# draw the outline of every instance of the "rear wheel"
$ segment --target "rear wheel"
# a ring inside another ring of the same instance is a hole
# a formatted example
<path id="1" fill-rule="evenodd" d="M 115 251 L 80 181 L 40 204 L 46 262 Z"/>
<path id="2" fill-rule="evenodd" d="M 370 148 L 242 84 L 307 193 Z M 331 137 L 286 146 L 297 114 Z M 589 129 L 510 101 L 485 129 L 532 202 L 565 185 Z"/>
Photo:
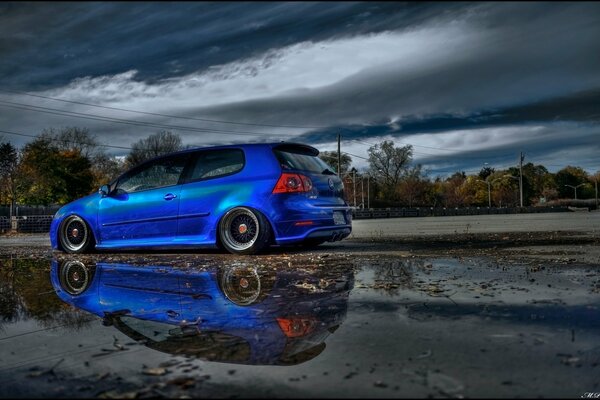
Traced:
<path id="1" fill-rule="evenodd" d="M 71 215 L 65 219 L 61 225 L 59 232 L 59 238 L 62 249 L 68 253 L 83 253 L 89 250 L 93 243 L 93 237 L 88 225 L 82 218 L 77 215 Z"/>
<path id="2" fill-rule="evenodd" d="M 237 207 L 226 213 L 219 225 L 219 234 L 220 244 L 228 251 L 235 254 L 255 254 L 265 247 L 269 242 L 271 231 L 269 223 L 262 214 L 249 208 L 243 207 Z"/>

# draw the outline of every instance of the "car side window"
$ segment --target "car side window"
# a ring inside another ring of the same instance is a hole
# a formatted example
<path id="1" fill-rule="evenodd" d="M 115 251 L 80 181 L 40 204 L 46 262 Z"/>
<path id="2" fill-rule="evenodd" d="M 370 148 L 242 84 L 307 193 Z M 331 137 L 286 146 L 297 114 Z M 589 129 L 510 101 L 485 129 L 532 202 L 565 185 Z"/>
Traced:
<path id="1" fill-rule="evenodd" d="M 190 167 L 190 172 L 187 181 L 193 181 L 205 179 L 215 178 L 232 174 L 240 171 L 244 166 L 244 155 L 241 149 L 222 149 L 224 150 L 203 151 L 196 153 Z"/>
<path id="2" fill-rule="evenodd" d="M 171 186 L 177 184 L 187 162 L 189 158 L 189 154 L 184 154 L 171 157 L 162 158 L 141 166 L 140 168 L 134 170 L 120 178 L 115 189 L 116 193 L 131 193 L 160 187 Z"/>

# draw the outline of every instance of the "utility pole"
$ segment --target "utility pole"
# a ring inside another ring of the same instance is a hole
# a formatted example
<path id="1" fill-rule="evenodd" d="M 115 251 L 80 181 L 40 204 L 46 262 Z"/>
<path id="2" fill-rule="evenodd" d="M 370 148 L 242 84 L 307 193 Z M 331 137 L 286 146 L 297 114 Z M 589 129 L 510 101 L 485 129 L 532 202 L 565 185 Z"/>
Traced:
<path id="1" fill-rule="evenodd" d="M 354 168 L 352 169 L 353 177 L 353 191 L 354 203 L 354 207 L 356 207 L 356 196 L 355 177 L 356 169 Z"/>
<path id="2" fill-rule="evenodd" d="M 523 152 L 521 152 L 520 155 L 520 162 L 519 166 L 520 172 L 519 180 L 520 194 L 520 206 L 522 209 L 523 205 L 523 190 L 522 171 L 522 166 L 524 158 Z"/>
<path id="3" fill-rule="evenodd" d="M 368 207 L 366 208 L 370 209 L 370 175 L 371 174 L 367 175 L 367 203 Z"/>
<path id="4" fill-rule="evenodd" d="M 364 177 L 361 177 L 361 208 L 364 209 Z"/>
<path id="5" fill-rule="evenodd" d="M 338 166 L 338 176 L 342 177 L 341 176 L 341 134 L 338 134 L 337 139 L 337 148 Z"/>

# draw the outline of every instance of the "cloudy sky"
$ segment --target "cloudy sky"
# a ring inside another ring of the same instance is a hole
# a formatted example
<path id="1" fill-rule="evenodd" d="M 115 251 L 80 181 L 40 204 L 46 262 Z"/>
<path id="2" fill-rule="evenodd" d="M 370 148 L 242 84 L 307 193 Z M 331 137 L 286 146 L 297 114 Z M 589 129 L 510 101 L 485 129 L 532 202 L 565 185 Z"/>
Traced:
<path id="1" fill-rule="evenodd" d="M 125 155 L 130 144 L 163 128 L 179 133 L 187 146 L 287 140 L 306 142 L 322 150 L 334 150 L 337 133 L 342 133 L 342 150 L 353 155 L 356 167 L 364 167 L 368 147 L 385 139 L 414 146 L 414 161 L 425 165 L 431 176 L 446 175 L 459 169 L 475 174 L 485 163 L 498 169 L 516 165 L 520 151 L 525 152 L 525 161 L 544 164 L 553 172 L 569 164 L 594 172 L 600 169 L 600 3 L 449 3 L 276 3 L 161 3 L 0 3 L 0 138 L 21 146 L 46 127 L 85 126 L 115 155 Z"/>

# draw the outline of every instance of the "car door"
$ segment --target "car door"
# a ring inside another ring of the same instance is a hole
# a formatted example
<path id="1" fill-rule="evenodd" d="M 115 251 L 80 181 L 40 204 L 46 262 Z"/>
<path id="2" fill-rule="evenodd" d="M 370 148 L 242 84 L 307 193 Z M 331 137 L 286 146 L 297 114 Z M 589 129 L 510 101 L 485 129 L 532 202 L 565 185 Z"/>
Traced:
<path id="1" fill-rule="evenodd" d="M 184 178 L 185 183 L 181 190 L 177 241 L 182 242 L 192 241 L 196 243 L 201 243 L 207 240 L 210 230 L 214 228 L 215 219 L 218 214 L 219 209 L 225 206 L 224 202 L 232 192 L 239 190 L 239 182 L 234 175 L 242 171 L 245 165 L 245 158 L 243 150 L 239 148 L 231 148 L 227 149 L 204 150 L 194 153 L 189 163 L 189 167 Z"/>
<path id="2" fill-rule="evenodd" d="M 167 243 L 173 240 L 177 233 L 177 220 L 179 208 L 179 197 L 181 188 L 180 179 L 189 158 L 189 154 L 179 154 L 150 161 L 130 171 L 119 178 L 110 194 L 99 201 L 98 216 L 98 224 L 101 241 L 100 245 L 138 245 Z"/>

